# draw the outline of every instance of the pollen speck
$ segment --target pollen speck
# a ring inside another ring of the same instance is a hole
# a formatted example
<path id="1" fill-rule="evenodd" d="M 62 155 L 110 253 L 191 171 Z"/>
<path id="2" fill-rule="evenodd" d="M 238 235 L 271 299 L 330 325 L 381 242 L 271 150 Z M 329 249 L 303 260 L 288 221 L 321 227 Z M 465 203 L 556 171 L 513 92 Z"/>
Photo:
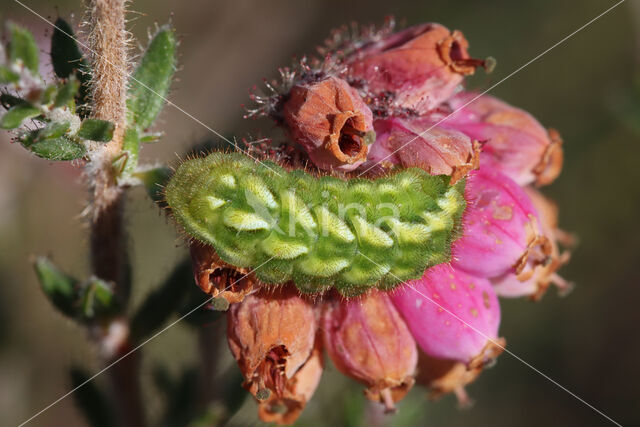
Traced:
<path id="1" fill-rule="evenodd" d="M 488 309 L 490 308 L 490 301 L 488 293 L 485 291 L 482 292 L 483 301 L 485 308 Z"/>

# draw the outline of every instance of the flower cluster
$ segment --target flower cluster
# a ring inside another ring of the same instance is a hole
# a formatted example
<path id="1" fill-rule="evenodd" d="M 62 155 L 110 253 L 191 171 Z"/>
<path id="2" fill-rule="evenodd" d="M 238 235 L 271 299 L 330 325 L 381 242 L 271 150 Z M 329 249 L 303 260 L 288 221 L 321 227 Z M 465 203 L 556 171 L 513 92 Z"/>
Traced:
<path id="1" fill-rule="evenodd" d="M 556 130 L 546 129 L 530 114 L 493 97 L 462 90 L 463 79 L 479 67 L 492 68 L 493 61 L 472 59 L 468 53 L 468 43 L 461 31 L 451 31 L 438 24 L 423 24 L 394 33 L 389 26 L 378 31 L 366 26 L 358 35 L 336 32 L 321 50 L 324 60 L 304 60 L 294 69 L 282 69 L 283 82 L 268 82 L 271 95 L 251 95 L 259 105 L 250 115 L 266 115 L 275 119 L 306 154 L 309 168 L 348 179 L 379 176 L 402 168 L 419 167 L 434 175 L 449 175 L 451 183 L 465 180 L 466 207 L 459 237 L 451 243 L 451 260 L 428 269 L 420 279 L 408 281 L 388 292 L 375 289 L 351 299 L 330 290 L 320 295 L 301 295 L 293 285 L 267 286 L 220 260 L 212 248 L 195 243 L 192 249 L 196 282 L 206 292 L 231 303 L 228 315 L 228 342 L 244 376 L 244 387 L 257 398 L 261 420 L 286 424 L 294 422 L 319 383 L 325 350 L 337 369 L 366 386 L 365 397 L 381 403 L 390 413 L 416 382 L 428 388 L 434 396 L 454 392 L 463 404 L 468 401 L 463 387 L 476 379 L 482 370 L 504 350 L 505 340 L 499 336 L 500 308 L 498 297 L 528 297 L 538 300 L 551 284 L 565 291 L 569 285 L 555 273 L 569 258 L 560 248 L 566 237 L 557 227 L 557 208 L 536 189 L 555 180 L 562 166 L 562 142 Z"/>

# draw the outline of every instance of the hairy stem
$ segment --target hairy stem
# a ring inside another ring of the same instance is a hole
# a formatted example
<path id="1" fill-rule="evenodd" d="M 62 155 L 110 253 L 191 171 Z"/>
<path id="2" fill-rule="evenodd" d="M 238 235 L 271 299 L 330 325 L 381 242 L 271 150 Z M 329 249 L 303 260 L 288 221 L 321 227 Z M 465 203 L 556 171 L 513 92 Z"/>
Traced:
<path id="1" fill-rule="evenodd" d="M 91 232 L 91 254 L 93 269 L 97 276 L 116 283 L 116 292 L 121 302 L 125 302 L 129 293 L 128 277 L 129 273 L 126 251 L 126 243 L 122 215 L 124 199 L 122 189 L 117 186 L 114 169 L 112 165 L 113 159 L 121 152 L 126 113 L 127 71 L 127 34 L 125 28 L 125 0 L 92 0 L 89 5 L 90 39 L 92 51 L 92 115 L 96 118 L 112 121 L 116 127 L 113 139 L 98 150 L 91 160 L 90 174 L 93 200 L 93 214 Z"/>
<path id="2" fill-rule="evenodd" d="M 92 56 L 92 116 L 99 119 L 108 120 L 115 124 L 114 138 L 96 150 L 91 157 L 88 172 L 92 194 L 92 214 L 90 244 L 92 265 L 94 274 L 115 284 L 116 295 L 124 308 L 130 292 L 130 272 L 126 243 L 126 234 L 123 220 L 124 192 L 117 184 L 113 161 L 121 153 L 125 124 L 128 69 L 127 64 L 127 34 L 125 26 L 125 0 L 88 0 L 89 38 Z M 115 364 L 109 371 L 119 418 L 119 426 L 141 426 L 145 424 L 138 377 L 139 359 L 133 355 Z M 109 330 L 122 330 L 115 340 L 105 337 L 101 343 L 103 347 L 111 347 L 112 351 L 105 351 L 105 363 L 109 364 L 123 355 L 131 348 L 128 323 L 120 318 L 112 321 Z"/>

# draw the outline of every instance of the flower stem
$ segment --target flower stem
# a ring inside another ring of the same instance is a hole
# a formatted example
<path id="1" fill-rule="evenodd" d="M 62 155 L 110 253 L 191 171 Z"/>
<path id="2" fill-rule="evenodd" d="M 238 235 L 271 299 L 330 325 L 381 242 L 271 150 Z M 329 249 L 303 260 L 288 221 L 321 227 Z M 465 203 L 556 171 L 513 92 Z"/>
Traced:
<path id="1" fill-rule="evenodd" d="M 121 151 L 125 123 L 127 82 L 127 35 L 125 27 L 125 0 L 92 0 L 89 5 L 90 31 L 89 39 L 92 50 L 92 116 L 99 119 L 108 120 L 116 124 L 113 140 L 98 149 L 92 158 L 89 173 L 91 181 L 93 204 L 93 214 L 91 230 L 91 256 L 94 273 L 103 279 L 116 283 L 116 293 L 122 303 L 126 302 L 129 292 L 129 268 L 127 260 L 125 236 L 123 221 L 123 190 L 117 186 L 114 169 L 112 164 L 113 160 Z"/>
<path id="2" fill-rule="evenodd" d="M 92 213 L 90 242 L 92 269 L 96 276 L 114 283 L 116 296 L 124 308 L 130 293 L 130 274 L 125 227 L 123 219 L 124 203 L 124 189 L 117 184 L 113 161 L 121 153 L 125 124 L 128 69 L 127 64 L 127 34 L 125 26 L 125 0 L 88 0 L 89 36 L 92 58 L 92 117 L 110 121 L 115 124 L 114 139 L 95 150 L 87 167 L 92 200 Z M 145 424 L 139 384 L 139 358 L 132 355 L 121 360 L 109 370 L 115 403 L 118 411 L 120 426 L 141 426 Z M 128 323 L 121 318 L 116 318 L 106 327 L 111 330 L 116 325 L 121 325 L 123 333 L 118 334 L 118 342 L 105 345 L 106 338 L 101 339 L 102 347 L 111 347 L 113 351 L 104 352 L 106 365 L 118 359 L 131 348 Z"/>

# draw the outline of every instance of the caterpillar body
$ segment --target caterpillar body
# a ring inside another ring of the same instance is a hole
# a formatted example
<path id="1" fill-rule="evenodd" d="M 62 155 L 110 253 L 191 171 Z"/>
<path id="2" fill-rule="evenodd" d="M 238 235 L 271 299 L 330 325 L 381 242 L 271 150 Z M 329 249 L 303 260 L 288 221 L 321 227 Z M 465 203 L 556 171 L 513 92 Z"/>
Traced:
<path id="1" fill-rule="evenodd" d="M 465 204 L 464 179 L 451 186 L 449 176 L 433 176 L 418 168 L 410 168 L 376 179 L 342 179 L 330 176 L 318 177 L 301 170 L 289 171 L 270 161 L 259 163 L 241 154 L 216 152 L 205 157 L 188 160 L 180 165 L 166 187 L 167 202 L 176 220 L 190 236 L 213 247 L 222 260 L 238 268 L 254 269 L 258 279 L 265 283 L 281 283 L 292 280 L 301 291 L 312 293 L 321 292 L 333 287 L 345 295 L 357 295 L 374 286 L 380 289 L 389 289 L 406 280 L 419 278 L 428 267 L 450 260 L 451 243 L 457 236 Z"/>

